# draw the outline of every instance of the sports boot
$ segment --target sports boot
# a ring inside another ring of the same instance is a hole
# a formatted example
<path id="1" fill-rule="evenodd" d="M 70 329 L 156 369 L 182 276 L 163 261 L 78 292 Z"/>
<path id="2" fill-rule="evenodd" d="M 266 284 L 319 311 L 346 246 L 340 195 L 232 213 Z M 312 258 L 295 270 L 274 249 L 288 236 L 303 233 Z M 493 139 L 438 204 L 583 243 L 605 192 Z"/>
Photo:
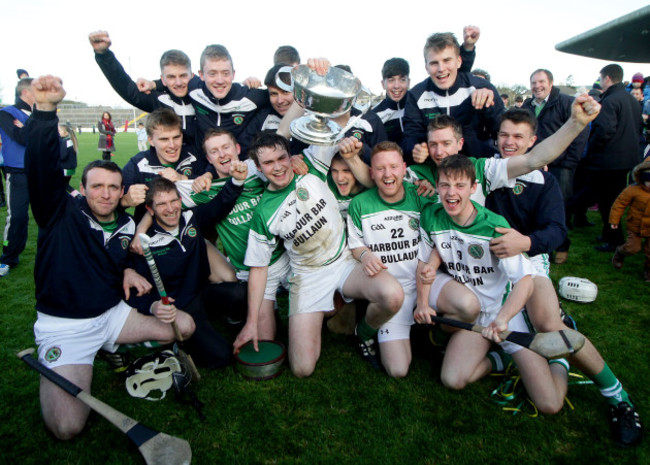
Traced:
<path id="1" fill-rule="evenodd" d="M 625 256 L 620 252 L 618 248 L 617 248 L 612 258 L 612 264 L 616 269 L 620 269 L 623 267 Z"/>

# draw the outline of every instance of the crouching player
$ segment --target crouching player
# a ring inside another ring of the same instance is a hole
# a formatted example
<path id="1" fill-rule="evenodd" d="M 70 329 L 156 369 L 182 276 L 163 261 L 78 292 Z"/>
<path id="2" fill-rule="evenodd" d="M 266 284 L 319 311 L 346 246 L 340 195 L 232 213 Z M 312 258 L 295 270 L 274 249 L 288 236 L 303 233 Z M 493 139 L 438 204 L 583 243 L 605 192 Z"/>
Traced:
<path id="1" fill-rule="evenodd" d="M 429 316 L 437 314 L 432 307 L 443 313 L 449 304 L 463 298 L 464 293 L 450 292 L 452 284 L 461 283 L 479 299 L 481 310 L 477 323 L 487 327 L 482 334 L 468 331 L 457 331 L 451 336 L 442 365 L 441 378 L 444 385 L 452 389 L 461 389 L 491 372 L 491 363 L 486 356 L 493 341 L 500 343 L 503 350 L 512 355 L 530 397 L 541 412 L 555 413 L 561 410 L 567 390 L 567 369 L 560 363 L 551 363 L 532 351 L 500 339 L 498 334 L 507 329 L 526 332 L 528 328 L 521 310 L 533 291 L 532 277 L 533 269 L 528 259 L 521 254 L 500 260 L 490 252 L 490 240 L 495 236 L 494 227 L 507 227 L 507 222 L 501 217 L 471 201 L 470 197 L 477 188 L 475 168 L 471 160 L 461 155 L 454 155 L 443 160 L 438 167 L 437 186 L 441 204 L 429 205 L 421 214 L 420 272 L 429 264 L 434 267 L 442 263 L 448 274 L 438 273 L 433 283 L 428 285 L 418 281 L 418 303 L 415 315 L 416 322 L 431 323 Z"/>
<path id="2" fill-rule="evenodd" d="M 167 308 L 159 309 L 154 316 L 146 316 L 129 307 L 123 299 L 129 297 L 131 287 L 135 287 L 140 294 L 152 289 L 144 278 L 126 267 L 129 243 L 135 230 L 133 220 L 117 208 L 124 191 L 122 173 L 116 163 L 100 160 L 92 162 L 84 169 L 80 188 L 81 196 L 73 197 L 66 192 L 67 185 L 61 165 L 60 148 L 56 111 L 65 94 L 59 78 L 45 76 L 35 80 L 32 85 L 37 105 L 29 124 L 25 163 L 33 215 L 40 228 L 35 270 L 37 320 L 34 329 L 40 362 L 85 390 L 90 391 L 93 374 L 93 361 L 100 348 L 114 352 L 119 344 L 155 340 L 167 343 L 175 339 L 170 322 L 176 321 L 183 337 L 189 337 L 194 331 L 194 321 L 186 313 Z M 90 408 L 42 377 L 40 383 L 40 402 L 46 427 L 59 439 L 70 439 L 81 432 L 89 415 Z"/>

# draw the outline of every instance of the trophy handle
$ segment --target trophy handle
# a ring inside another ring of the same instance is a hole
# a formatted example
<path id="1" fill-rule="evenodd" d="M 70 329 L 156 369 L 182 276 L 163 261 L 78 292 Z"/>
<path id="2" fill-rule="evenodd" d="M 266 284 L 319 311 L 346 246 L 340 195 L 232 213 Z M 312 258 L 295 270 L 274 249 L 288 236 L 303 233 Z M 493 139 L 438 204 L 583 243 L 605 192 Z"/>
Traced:
<path id="1" fill-rule="evenodd" d="M 294 80 L 292 72 L 293 67 L 289 66 L 282 66 L 277 72 L 275 76 L 275 82 L 278 88 L 286 92 L 293 92 L 294 88 Z M 284 81 L 282 75 L 289 75 L 290 83 L 288 84 Z"/>

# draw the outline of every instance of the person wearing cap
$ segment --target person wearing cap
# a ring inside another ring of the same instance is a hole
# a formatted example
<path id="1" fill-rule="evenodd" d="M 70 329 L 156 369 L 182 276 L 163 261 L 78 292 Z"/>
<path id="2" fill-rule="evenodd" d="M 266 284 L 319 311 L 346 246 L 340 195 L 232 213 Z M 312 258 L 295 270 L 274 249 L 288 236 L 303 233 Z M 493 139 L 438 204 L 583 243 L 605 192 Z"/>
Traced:
<path id="1" fill-rule="evenodd" d="M 16 72 L 17 76 L 19 80 L 26 78 L 29 78 L 29 73 L 24 69 L 17 69 Z"/>
<path id="2" fill-rule="evenodd" d="M 626 87 L 626 91 L 631 92 L 635 88 L 641 88 L 643 92 L 643 100 L 646 101 L 650 98 L 650 86 L 646 85 L 646 83 L 642 73 L 639 72 L 634 74 L 631 82 Z"/>

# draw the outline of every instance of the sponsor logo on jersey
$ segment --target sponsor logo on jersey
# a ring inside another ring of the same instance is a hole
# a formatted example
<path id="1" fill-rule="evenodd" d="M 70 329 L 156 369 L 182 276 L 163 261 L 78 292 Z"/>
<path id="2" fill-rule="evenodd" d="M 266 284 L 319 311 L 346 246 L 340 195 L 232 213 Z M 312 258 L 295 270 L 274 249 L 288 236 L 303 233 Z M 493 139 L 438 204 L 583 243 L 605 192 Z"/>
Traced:
<path id="1" fill-rule="evenodd" d="M 525 187 L 523 183 L 519 182 L 517 182 L 515 186 L 513 188 L 513 192 L 515 195 L 519 195 L 523 193 Z"/>
<path id="2" fill-rule="evenodd" d="M 470 243 L 468 246 L 468 252 L 470 256 L 476 259 L 480 259 L 482 258 L 484 254 L 484 250 L 482 245 L 477 243 Z"/>
<path id="3" fill-rule="evenodd" d="M 241 125 L 244 121 L 244 117 L 241 115 L 236 114 L 234 115 L 233 116 L 233 123 L 236 125 Z"/>
<path id="4" fill-rule="evenodd" d="M 46 361 L 51 363 L 54 362 L 59 359 L 62 353 L 61 349 L 59 347 L 55 346 L 48 349 L 44 357 Z"/>
<path id="5" fill-rule="evenodd" d="M 408 223 L 410 228 L 415 231 L 418 231 L 419 229 L 419 220 L 415 218 L 411 218 Z"/>
<path id="6" fill-rule="evenodd" d="M 305 201 L 309 199 L 309 193 L 305 188 L 301 187 L 299 187 L 296 192 L 297 198 L 302 201 Z"/>
<path id="7" fill-rule="evenodd" d="M 403 216 L 402 215 L 398 215 L 392 216 L 386 216 L 384 219 L 384 221 L 398 221 L 402 220 Z"/>
<path id="8" fill-rule="evenodd" d="M 458 243 L 463 244 L 464 242 L 465 241 L 461 238 L 457 236 L 450 236 L 450 240 L 460 242 Z"/>
<path id="9" fill-rule="evenodd" d="M 196 237 L 197 233 L 196 229 L 193 227 L 192 227 L 187 230 L 187 235 L 190 237 Z"/>

